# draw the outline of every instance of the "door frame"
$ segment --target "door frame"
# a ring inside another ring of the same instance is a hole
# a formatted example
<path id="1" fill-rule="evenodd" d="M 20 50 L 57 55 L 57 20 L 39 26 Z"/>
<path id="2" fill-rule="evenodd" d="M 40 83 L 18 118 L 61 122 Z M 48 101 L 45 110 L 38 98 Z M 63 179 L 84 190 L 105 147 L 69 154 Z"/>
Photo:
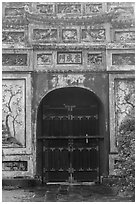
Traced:
<path id="1" fill-rule="evenodd" d="M 97 94 L 93 92 L 90 88 L 86 87 L 70 86 L 66 86 L 68 87 L 55 88 L 51 90 L 48 91 L 47 94 L 42 97 L 40 102 L 38 106 L 37 115 L 36 132 L 37 130 L 36 136 L 37 134 L 36 141 L 36 176 L 39 180 L 43 180 L 41 179 L 42 171 L 42 166 L 40 163 L 38 166 L 39 159 L 41 156 L 41 151 L 38 151 L 38 149 L 41 149 L 42 145 L 38 145 L 38 135 L 41 135 L 39 134 L 40 124 L 40 117 L 41 113 L 40 112 L 40 108 L 42 101 L 50 92 L 55 91 L 59 89 L 64 89 L 73 88 L 71 87 L 77 88 L 82 90 L 83 89 L 89 91 L 89 93 L 93 93 L 101 103 L 101 115 L 104 116 L 101 119 L 103 118 L 104 123 L 103 123 L 104 125 L 102 129 L 103 131 L 103 138 L 100 138 L 101 148 L 101 152 L 104 148 L 105 155 L 103 156 L 102 152 L 100 155 L 105 158 L 106 161 L 105 162 L 104 161 L 102 166 L 102 163 L 102 162 L 99 163 L 101 164 L 99 165 L 103 167 L 101 168 L 99 167 L 100 176 L 102 177 L 102 175 L 105 176 L 107 176 L 109 171 L 108 166 L 108 159 L 109 151 L 108 153 L 109 147 L 108 130 L 105 125 L 107 122 L 108 124 L 108 108 L 104 108 L 104 104 L 103 103 L 100 99 Z M 108 96 L 106 99 L 106 103 L 108 103 Z M 101 161 L 101 158 L 100 157 L 100 161 Z M 105 117 L 105 121 L 104 119 Z"/>

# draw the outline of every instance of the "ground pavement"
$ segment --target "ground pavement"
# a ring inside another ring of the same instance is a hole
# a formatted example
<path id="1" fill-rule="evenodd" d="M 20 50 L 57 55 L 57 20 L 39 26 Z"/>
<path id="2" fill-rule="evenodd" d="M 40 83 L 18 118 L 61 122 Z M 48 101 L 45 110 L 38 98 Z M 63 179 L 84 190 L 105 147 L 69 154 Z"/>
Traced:
<path id="1" fill-rule="evenodd" d="M 118 196 L 116 191 L 113 190 L 109 187 L 105 185 L 100 184 L 96 184 L 94 185 L 53 185 L 39 186 L 31 188 L 24 188 L 24 189 L 17 187 L 7 186 L 3 187 L 2 196 L 2 201 L 5 202 L 134 202 L 134 198 L 132 197 Z"/>

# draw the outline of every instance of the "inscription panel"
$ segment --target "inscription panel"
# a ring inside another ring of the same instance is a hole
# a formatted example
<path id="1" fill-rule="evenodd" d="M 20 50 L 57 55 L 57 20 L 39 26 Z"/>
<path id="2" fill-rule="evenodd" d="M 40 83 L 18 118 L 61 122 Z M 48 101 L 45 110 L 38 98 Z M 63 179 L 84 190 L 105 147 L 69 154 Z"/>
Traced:
<path id="1" fill-rule="evenodd" d="M 66 52 L 63 53 L 59 52 L 61 53 L 57 53 L 57 64 L 82 64 L 82 53 L 80 52 L 70 52 L 64 53 Z"/>
<path id="2" fill-rule="evenodd" d="M 27 66 L 27 54 L 2 54 L 2 65 L 5 66 Z"/>
<path id="3" fill-rule="evenodd" d="M 2 162 L 2 170 L 5 171 L 27 171 L 27 161 L 6 161 Z"/>
<path id="4" fill-rule="evenodd" d="M 133 53 L 123 53 L 119 54 L 112 54 L 112 65 L 135 65 L 135 54 Z"/>
<path id="5" fill-rule="evenodd" d="M 81 40 L 84 42 L 93 42 L 104 41 L 106 39 L 105 34 L 105 29 L 82 29 Z"/>

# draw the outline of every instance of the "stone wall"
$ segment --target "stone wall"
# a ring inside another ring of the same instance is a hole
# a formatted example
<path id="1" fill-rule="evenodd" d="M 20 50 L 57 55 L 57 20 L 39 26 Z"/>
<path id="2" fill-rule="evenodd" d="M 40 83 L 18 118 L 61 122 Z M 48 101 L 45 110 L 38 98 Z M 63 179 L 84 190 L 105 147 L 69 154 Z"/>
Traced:
<path id="1" fill-rule="evenodd" d="M 114 165 L 117 155 L 116 138 L 118 125 L 121 119 L 117 109 L 119 101 L 118 97 L 121 93 L 118 87 L 124 87 L 126 93 L 134 83 L 135 55 L 134 3 L 130 2 L 100 3 L 57 3 L 9 2 L 3 3 L 2 36 L 2 46 L 3 94 L 2 136 L 3 146 L 3 177 L 9 177 L 28 176 L 33 178 L 36 174 L 36 138 L 37 110 L 41 100 L 47 93 L 57 88 L 73 86 L 86 88 L 95 93 L 101 100 L 105 108 L 105 138 L 106 158 L 104 162 L 105 168 L 101 170 L 103 175 L 107 175 L 109 166 L 109 173 L 113 174 Z"/>

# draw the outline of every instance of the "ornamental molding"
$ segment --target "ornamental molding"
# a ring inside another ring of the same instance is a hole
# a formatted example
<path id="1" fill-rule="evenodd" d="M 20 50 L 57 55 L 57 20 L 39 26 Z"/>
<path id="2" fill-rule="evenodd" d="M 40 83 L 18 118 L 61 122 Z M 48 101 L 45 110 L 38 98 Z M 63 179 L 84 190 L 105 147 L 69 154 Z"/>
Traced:
<path id="1" fill-rule="evenodd" d="M 32 44 L 34 50 L 49 50 L 68 51 L 73 50 L 73 51 L 77 50 L 75 51 L 88 50 L 104 50 L 106 49 L 106 45 L 105 43 L 103 44 L 104 43 L 96 44 L 98 43 L 91 44 L 87 43 L 86 45 L 86 43 L 82 44 L 83 43 L 77 44 L 64 44 L 66 43 L 62 44 L 53 43 L 51 44 L 41 44 L 35 43 L 37 44 Z"/>
<path id="2" fill-rule="evenodd" d="M 28 2 L 21 3 L 17 3 L 11 2 L 13 3 L 4 3 L 4 11 L 3 20 L 2 25 L 3 23 L 3 28 L 8 29 L 18 29 L 23 28 L 28 26 L 28 24 L 33 24 L 37 23 L 43 25 L 43 24 L 50 25 L 61 25 L 59 26 L 66 25 L 93 25 L 105 23 L 111 23 L 113 28 L 122 28 L 133 27 L 135 26 L 134 7 L 133 2 L 129 5 L 119 4 L 111 3 L 113 4 L 105 3 L 78 3 L 58 3 L 60 2 L 52 3 L 26 3 Z M 63 8 L 60 11 L 59 6 Z M 54 8 L 50 8 L 51 5 Z"/>

